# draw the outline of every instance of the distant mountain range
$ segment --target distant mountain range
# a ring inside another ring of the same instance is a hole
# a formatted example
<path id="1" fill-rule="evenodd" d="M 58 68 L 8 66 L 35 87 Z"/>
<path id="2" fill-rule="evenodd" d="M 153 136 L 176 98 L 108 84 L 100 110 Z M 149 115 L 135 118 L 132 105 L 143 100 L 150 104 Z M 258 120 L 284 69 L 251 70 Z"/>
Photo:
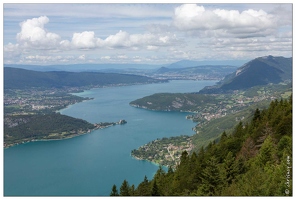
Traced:
<path id="1" fill-rule="evenodd" d="M 188 67 L 178 68 L 174 68 L 162 67 L 153 73 L 154 76 L 166 76 L 167 78 L 172 77 L 178 77 L 186 79 L 187 78 L 188 80 L 191 76 L 191 79 L 216 79 L 216 80 L 224 78 L 227 75 L 233 72 L 238 68 L 234 66 L 224 65 L 201 65 L 203 66 Z"/>
<path id="2" fill-rule="evenodd" d="M 4 65 L 4 88 L 46 87 L 57 87 L 70 86 L 74 87 L 102 85 L 161 82 L 154 78 L 176 79 L 220 79 L 225 78 L 213 86 L 206 87 L 198 93 L 222 93 L 242 89 L 247 89 L 254 86 L 261 85 L 265 85 L 271 83 L 277 83 L 289 80 L 292 81 L 292 58 L 267 56 L 254 59 L 239 67 L 228 65 L 196 65 L 202 61 L 196 61 L 184 60 L 162 67 L 155 65 L 117 64 L 69 65 L 42 66 L 24 65 Z M 63 69 L 75 71 L 84 70 L 83 72 L 73 72 L 59 71 Z M 25 68 L 40 69 L 37 71 L 27 70 L 19 68 Z M 60 69 L 56 71 L 45 71 L 50 69 Z M 45 70 L 44 73 L 39 71 Z M 146 77 L 147 75 L 153 78 Z"/>
<path id="3" fill-rule="evenodd" d="M 112 72 L 120 71 L 130 69 L 155 69 L 161 67 L 161 65 L 138 64 L 111 64 L 105 63 L 107 64 L 78 64 L 58 65 L 31 65 L 11 64 L 4 64 L 4 67 L 17 68 L 18 68 L 37 71 L 60 71 L 79 72 L 83 72 L 87 71 L 96 72 L 100 71 L 101 72 L 109 72 L 109 70 L 112 70 Z"/>
<path id="4" fill-rule="evenodd" d="M 254 86 L 261 85 L 266 85 L 270 83 L 278 83 L 286 81 L 292 81 L 292 58 L 279 57 L 269 56 L 259 57 L 255 59 L 248 62 L 239 68 L 234 72 L 228 75 L 221 81 L 217 85 L 213 86 L 206 87 L 198 93 L 222 93 L 230 91 L 243 89 L 247 89 Z"/>
<path id="5" fill-rule="evenodd" d="M 238 67 L 248 61 L 246 60 L 216 60 L 200 61 L 186 60 L 182 60 L 165 66 L 167 68 L 173 69 L 176 68 L 185 68 L 189 67 L 204 66 L 215 65 L 213 66 L 229 65 Z"/>
<path id="6" fill-rule="evenodd" d="M 150 64 L 134 64 L 128 63 L 114 64 L 110 63 L 100 64 L 76 64 L 54 65 L 33 65 L 11 64 L 4 64 L 4 67 L 18 68 L 31 70 L 38 71 L 66 71 L 77 72 L 90 71 L 99 72 L 97 71 L 104 72 L 110 72 L 110 71 L 114 72 L 119 73 L 123 71 L 141 70 L 146 71 L 154 71 L 162 67 L 173 69 L 180 68 L 184 68 L 200 66 L 213 65 L 229 65 L 238 67 L 248 61 L 242 60 L 232 60 L 210 61 L 200 61 L 186 60 L 182 60 L 173 63 L 156 65 Z"/>
<path id="7" fill-rule="evenodd" d="M 94 86 L 104 86 L 120 84 L 127 84 L 148 83 L 163 82 L 163 81 L 151 78 L 145 76 L 133 75 L 110 73 L 88 72 L 70 72 L 60 71 L 42 72 L 16 68 L 4 67 L 4 89 L 21 89 L 33 87 L 44 88 L 60 88 L 66 86 L 71 87 Z"/>

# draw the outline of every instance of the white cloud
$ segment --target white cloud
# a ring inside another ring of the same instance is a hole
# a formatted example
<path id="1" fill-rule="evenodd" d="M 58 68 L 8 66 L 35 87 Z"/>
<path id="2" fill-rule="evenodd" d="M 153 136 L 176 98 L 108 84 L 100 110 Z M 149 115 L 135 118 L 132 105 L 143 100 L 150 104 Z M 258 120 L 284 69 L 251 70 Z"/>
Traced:
<path id="1" fill-rule="evenodd" d="M 91 31 L 85 31 L 81 33 L 74 33 L 71 41 L 64 40 L 60 42 L 61 46 L 65 49 L 70 49 L 68 48 L 77 49 L 95 49 L 93 48 L 118 49 L 126 48 L 132 50 L 147 49 L 151 50 L 151 48 L 156 49 L 162 46 L 167 46 L 174 45 L 179 42 L 176 35 L 170 33 L 156 34 L 147 33 L 141 34 L 129 34 L 128 32 L 120 30 L 120 31 L 113 35 L 108 36 L 106 39 L 103 39 L 95 37 L 95 33 Z"/>
<path id="2" fill-rule="evenodd" d="M 49 19 L 45 16 L 42 16 L 38 18 L 29 19 L 25 21 L 20 24 L 21 28 L 21 33 L 20 31 L 17 35 L 17 39 L 18 43 L 27 47 L 30 48 L 32 47 L 40 49 L 48 49 L 55 48 L 56 46 L 60 41 L 60 36 L 54 33 L 48 32 L 45 28 L 44 30 L 44 25 L 48 23 Z"/>
<path id="3" fill-rule="evenodd" d="M 40 16 L 42 17 L 29 19 L 24 21 L 20 24 L 21 30 L 17 35 L 17 41 L 20 48 L 25 49 L 29 49 L 60 50 L 87 50 L 99 48 L 112 49 L 124 48 L 128 48 L 132 50 L 147 49 L 151 49 L 152 47 L 156 49 L 162 46 L 166 46 L 173 45 L 178 42 L 178 40 L 175 35 L 168 32 L 162 33 L 157 33 L 129 34 L 128 32 L 120 30 L 120 31 L 114 34 L 110 35 L 104 39 L 95 36 L 95 32 L 91 31 L 75 32 L 70 40 L 62 40 L 58 34 L 50 32 L 45 29 L 45 25 L 49 22 L 49 18 L 45 16 Z M 6 50 L 11 49 L 11 45 L 7 45 Z"/>
<path id="4" fill-rule="evenodd" d="M 46 6 L 39 4 L 6 4 L 4 8 L 4 63 L 57 63 L 118 62 L 168 63 L 180 59 L 212 59 L 248 57 L 264 54 L 292 56 L 292 6 L 285 4 L 206 4 L 202 5 L 190 4 L 94 4 L 74 4 L 70 6 L 65 4 L 58 5 L 50 4 Z"/>
<path id="5" fill-rule="evenodd" d="M 102 55 L 101 60 L 110 60 L 112 58 L 109 56 L 103 56 Z"/>
<path id="6" fill-rule="evenodd" d="M 128 56 L 126 55 L 118 55 L 117 58 L 120 59 L 128 59 Z"/>
<path id="7" fill-rule="evenodd" d="M 132 34 L 121 30 L 114 34 L 108 36 L 104 39 L 96 36 L 94 31 L 75 32 L 70 40 L 64 39 L 63 41 L 60 36 L 56 33 L 51 32 L 44 27 L 49 23 L 49 18 L 46 16 L 41 16 L 37 18 L 28 19 L 20 23 L 21 30 L 17 35 L 17 43 L 15 44 L 9 43 L 4 46 L 4 55 L 6 63 L 20 62 L 24 63 L 39 62 L 37 63 L 53 62 L 53 58 L 57 60 L 55 61 L 66 62 L 70 59 L 63 57 L 63 59 L 54 56 L 55 53 L 64 54 L 67 52 L 80 52 L 78 51 L 90 52 L 99 49 L 103 51 L 118 50 L 126 49 L 134 52 L 145 51 L 153 51 L 179 43 L 179 41 L 175 34 L 169 32 Z M 124 56 L 113 57 L 103 56 L 100 60 L 112 60 L 117 61 L 122 60 L 126 61 L 128 57 Z M 85 54 L 81 55 L 75 61 L 87 61 Z M 133 59 L 138 62 L 144 59 Z M 36 56 L 36 54 L 41 53 L 41 50 L 43 55 Z M 87 57 L 90 59 L 91 55 Z"/>
<path id="8" fill-rule="evenodd" d="M 78 63 L 85 63 L 84 55 L 77 56 L 71 55 L 55 55 L 37 54 L 30 54 L 32 55 L 22 56 L 16 63 L 14 60 L 14 63 L 23 64 L 33 64 L 31 63 L 40 64 L 46 64 L 50 63 L 54 64 L 67 63 L 73 63 L 71 64 Z"/>
<path id="9" fill-rule="evenodd" d="M 111 35 L 104 40 L 104 42 L 105 46 L 110 47 L 130 47 L 132 45 L 130 40 L 130 36 L 127 32 L 120 30 L 119 32 L 114 35 Z"/>
<path id="10" fill-rule="evenodd" d="M 205 34 L 217 35 L 221 36 L 230 35 L 236 37 L 248 37 L 257 36 L 267 32 L 269 33 L 277 28 L 278 19 L 274 15 L 269 14 L 262 10 L 258 10 L 250 9 L 240 12 L 237 10 L 215 9 L 214 10 L 206 9 L 205 7 L 194 4 L 185 4 L 176 8 L 174 18 L 173 24 L 180 30 L 187 31 L 209 31 Z"/>
<path id="11" fill-rule="evenodd" d="M 85 55 L 81 55 L 77 58 L 80 60 L 85 60 L 86 56 Z"/>
<path id="12" fill-rule="evenodd" d="M 160 47 L 149 45 L 147 46 L 147 50 L 151 50 L 152 51 L 160 49 L 158 48 Z"/>
<path id="13" fill-rule="evenodd" d="M 74 33 L 72 39 L 71 44 L 75 47 L 79 49 L 88 49 L 95 48 L 96 46 L 96 42 L 95 33 L 92 31 L 85 31 L 81 33 Z"/>

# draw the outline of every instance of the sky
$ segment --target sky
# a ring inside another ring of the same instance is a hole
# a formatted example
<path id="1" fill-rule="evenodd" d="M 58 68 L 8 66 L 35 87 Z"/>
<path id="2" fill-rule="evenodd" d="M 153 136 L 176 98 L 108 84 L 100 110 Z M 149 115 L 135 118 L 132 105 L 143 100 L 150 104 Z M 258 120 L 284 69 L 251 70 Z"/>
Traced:
<path id="1" fill-rule="evenodd" d="M 292 11 L 293 7 L 292 3 L 254 3 L 250 4 L 220 3 L 148 3 L 77 3 L 8 3 L 13 1 L 3 2 L 3 64 L 26 64 L 43 65 L 89 63 L 127 63 L 164 64 L 171 63 L 181 60 L 194 60 L 198 61 L 213 60 L 248 60 L 267 55 L 292 57 L 292 30 L 293 22 Z"/>

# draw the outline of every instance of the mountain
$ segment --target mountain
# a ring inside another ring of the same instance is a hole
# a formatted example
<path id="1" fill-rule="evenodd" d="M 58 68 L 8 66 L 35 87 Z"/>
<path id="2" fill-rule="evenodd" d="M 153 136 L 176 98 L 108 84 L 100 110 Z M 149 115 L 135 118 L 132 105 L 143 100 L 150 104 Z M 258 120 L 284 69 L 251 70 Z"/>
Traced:
<path id="1" fill-rule="evenodd" d="M 154 76 L 161 76 L 169 78 L 174 78 L 179 77 L 188 78 L 192 77 L 194 79 L 221 79 L 227 75 L 233 72 L 238 68 L 234 66 L 224 65 L 200 65 L 202 66 L 188 67 L 178 68 L 174 68 L 162 67 L 153 73 Z"/>
<path id="2" fill-rule="evenodd" d="M 210 65 L 229 65 L 236 66 L 236 67 L 240 66 L 247 61 L 243 60 L 214 60 L 200 61 L 186 60 L 182 60 L 168 65 L 164 67 L 166 67 L 171 69 L 178 68 L 183 68 L 199 66 Z"/>
<path id="3" fill-rule="evenodd" d="M 38 71 L 68 71 L 72 72 L 95 71 L 107 70 L 111 69 L 116 70 L 123 70 L 131 68 L 140 69 L 152 69 L 159 68 L 161 65 L 138 64 L 113 64 L 107 63 L 105 64 L 78 64 L 58 65 L 30 65 L 10 64 L 4 64 L 4 67 L 17 68 L 25 69 L 29 70 Z"/>
<path id="4" fill-rule="evenodd" d="M 94 86 L 103 86 L 117 84 L 126 84 L 147 83 L 160 82 L 160 80 L 155 79 L 143 76 L 122 74 L 110 73 L 88 72 L 72 72 L 58 71 L 44 72 L 36 71 L 14 68 L 4 67 L 4 89 L 20 89 L 32 87 L 47 88 L 58 88 L 66 86 L 71 87 Z"/>
<path id="5" fill-rule="evenodd" d="M 202 93 L 219 93 L 231 91 L 235 90 L 246 89 L 250 88 L 254 86 L 262 85 L 266 85 L 272 83 L 276 84 L 281 82 L 288 81 L 292 81 L 292 58 L 279 57 L 269 56 L 259 57 L 246 63 L 235 71 L 227 76 L 215 86 L 206 87 L 199 92 Z"/>

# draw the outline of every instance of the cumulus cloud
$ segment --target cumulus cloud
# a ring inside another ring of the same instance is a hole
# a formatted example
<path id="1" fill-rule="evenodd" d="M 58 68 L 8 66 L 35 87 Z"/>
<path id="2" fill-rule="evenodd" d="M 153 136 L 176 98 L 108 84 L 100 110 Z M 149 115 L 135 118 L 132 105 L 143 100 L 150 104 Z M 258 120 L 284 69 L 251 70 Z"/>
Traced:
<path id="1" fill-rule="evenodd" d="M 64 23 L 62 27 L 48 26 L 52 21 L 46 16 L 39 16 L 45 14 L 56 17 L 53 25 L 60 24 L 59 17 L 68 16 L 62 19 L 74 19 L 66 13 L 54 12 L 56 14 L 38 11 L 38 17 L 25 20 L 19 24 L 19 30 L 12 30 L 12 26 L 6 26 L 5 34 L 18 33 L 13 36 L 5 36 L 4 55 L 5 63 L 44 63 L 107 62 L 155 62 L 168 63 L 172 60 L 185 59 L 205 59 L 234 57 L 235 58 L 243 57 L 247 55 L 271 54 L 289 56 L 292 51 L 292 6 L 280 4 L 276 5 L 270 4 L 260 4 L 260 6 L 253 4 L 234 5 L 218 4 L 213 6 L 192 4 L 172 4 L 164 9 L 159 5 L 153 5 L 144 13 L 145 5 L 133 5 L 133 9 L 138 12 L 115 12 L 114 5 L 105 4 L 108 8 L 99 13 L 89 12 L 89 16 L 101 18 L 93 25 L 93 18 L 84 19 L 85 25 L 73 28 L 73 23 Z M 17 18 L 10 18 L 16 14 L 8 15 L 6 9 L 5 25 Z M 79 14 L 78 6 L 76 11 L 69 9 L 71 13 Z M 20 14 L 17 16 L 33 16 L 31 12 L 27 15 Z M 154 8 L 159 8 L 157 13 L 152 12 Z M 14 36 L 17 42 L 9 41 Z M 134 18 L 143 14 L 145 18 Z M 115 8 L 123 8 L 118 3 Z M 124 9 L 128 7 L 130 11 L 130 5 L 124 5 Z M 28 13 L 27 9 L 22 9 L 24 13 Z M 162 10 L 166 10 L 164 15 Z M 73 55 L 72 59 L 69 55 Z M 143 9 L 138 9 L 143 6 Z"/>
<path id="2" fill-rule="evenodd" d="M 44 28 L 44 25 L 48 23 L 49 21 L 48 17 L 44 16 L 42 16 L 38 18 L 29 19 L 21 23 L 20 24 L 21 30 L 22 31 L 17 34 L 17 42 L 21 44 L 28 47 L 31 47 L 43 49 L 48 49 L 55 48 L 56 46 L 60 41 L 60 36 L 57 34 L 49 32 Z"/>
<path id="3" fill-rule="evenodd" d="M 100 39 L 99 38 L 95 38 L 95 33 L 92 31 L 85 31 L 81 33 L 74 33 L 72 39 L 71 44 L 75 47 L 81 49 L 91 49 L 97 47 L 97 43 L 98 43 Z"/>
<path id="4" fill-rule="evenodd" d="M 176 8 L 174 13 L 173 24 L 175 26 L 180 30 L 187 31 L 209 31 L 203 33 L 210 34 L 219 34 L 219 36 L 224 35 L 224 36 L 228 35 L 240 37 L 249 37 L 261 35 L 267 32 L 277 29 L 277 19 L 274 15 L 269 14 L 262 10 L 258 10 L 250 9 L 240 12 L 237 10 L 232 10 L 218 9 L 210 10 L 205 8 L 205 7 L 194 4 L 185 4 Z"/>
<path id="5" fill-rule="evenodd" d="M 130 47 L 132 44 L 130 40 L 130 36 L 127 32 L 120 30 L 119 32 L 114 35 L 111 35 L 104 40 L 103 43 L 108 47 Z"/>
<path id="6" fill-rule="evenodd" d="M 156 49 L 162 46 L 166 46 L 173 45 L 179 42 L 176 35 L 170 33 L 158 34 L 145 33 L 143 34 L 129 34 L 128 32 L 120 30 L 120 31 L 113 35 L 111 35 L 104 39 L 99 38 L 95 37 L 94 32 L 90 32 L 86 31 L 81 33 L 74 33 L 71 41 L 63 40 L 61 43 L 62 47 L 69 48 L 70 45 L 73 48 L 82 49 L 105 48 L 107 49 L 128 48 L 132 50 L 147 49 L 151 50 Z"/>
<path id="7" fill-rule="evenodd" d="M 70 40 L 62 40 L 58 34 L 51 32 L 45 29 L 45 25 L 49 22 L 49 18 L 45 16 L 40 16 L 39 18 L 35 18 L 29 19 L 20 23 L 21 30 L 16 36 L 19 47 L 26 49 L 37 49 L 54 50 L 87 50 L 99 48 L 111 49 L 122 48 L 128 48 L 132 50 L 147 49 L 156 49 L 162 46 L 167 46 L 172 45 L 178 42 L 177 36 L 168 32 L 151 34 L 153 33 L 133 34 L 129 34 L 128 32 L 120 30 L 117 33 L 110 35 L 104 39 L 95 36 L 95 32 L 91 31 L 75 32 Z M 6 50 L 13 48 L 11 45 L 7 45 Z"/>

